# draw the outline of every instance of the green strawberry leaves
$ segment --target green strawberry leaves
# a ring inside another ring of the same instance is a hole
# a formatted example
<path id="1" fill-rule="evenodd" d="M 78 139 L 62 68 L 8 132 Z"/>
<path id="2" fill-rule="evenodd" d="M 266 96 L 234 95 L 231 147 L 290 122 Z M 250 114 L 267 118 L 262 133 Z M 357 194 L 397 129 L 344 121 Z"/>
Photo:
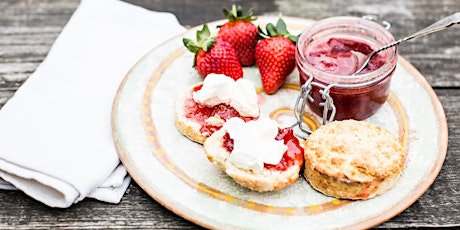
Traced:
<path id="1" fill-rule="evenodd" d="M 212 36 L 211 35 L 209 28 L 206 23 L 205 25 L 204 23 L 202 30 L 197 30 L 196 35 L 196 41 L 194 41 L 188 38 L 183 38 L 183 43 L 186 48 L 191 52 L 196 54 L 201 50 L 206 51 L 210 50 L 216 41 L 216 37 Z M 196 62 L 196 55 L 193 64 L 194 67 L 196 63 Z"/>
<path id="2" fill-rule="evenodd" d="M 193 41 L 192 40 L 187 38 L 183 38 L 183 43 L 184 45 L 190 52 L 195 53 L 199 50 L 199 48 L 197 44 Z"/>
<path id="3" fill-rule="evenodd" d="M 282 36 L 287 38 L 295 44 L 296 43 L 298 39 L 298 35 L 292 35 L 287 29 L 286 23 L 282 20 L 281 16 L 277 21 L 276 26 L 272 23 L 268 23 L 266 26 L 266 31 L 265 31 L 259 26 L 258 25 L 259 36 L 263 38 L 267 38 L 279 36 Z"/>
<path id="4" fill-rule="evenodd" d="M 204 23 L 202 30 L 198 30 L 196 33 L 196 41 L 194 41 L 188 38 L 183 38 L 183 43 L 186 48 L 192 53 L 196 53 L 201 49 L 205 50 L 203 51 L 208 51 L 216 41 L 216 37 L 212 37 L 210 36 L 211 34 L 209 28 L 206 23 L 205 25 Z"/>
<path id="5" fill-rule="evenodd" d="M 232 10 L 230 11 L 224 8 L 223 11 L 224 16 L 231 22 L 242 21 L 252 21 L 256 20 L 256 17 L 253 16 L 252 8 L 248 10 L 246 14 L 244 14 L 244 13 L 241 6 L 232 5 Z"/>

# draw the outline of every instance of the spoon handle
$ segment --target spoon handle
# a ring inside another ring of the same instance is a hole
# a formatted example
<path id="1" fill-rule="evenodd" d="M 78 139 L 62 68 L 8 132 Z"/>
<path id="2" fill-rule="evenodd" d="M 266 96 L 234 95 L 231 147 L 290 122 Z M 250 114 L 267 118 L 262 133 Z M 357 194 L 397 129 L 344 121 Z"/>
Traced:
<path id="1" fill-rule="evenodd" d="M 453 14 L 442 19 L 425 28 L 414 33 L 408 36 L 398 40 L 385 46 L 379 48 L 374 52 L 379 52 L 381 51 L 392 47 L 403 43 L 409 40 L 422 36 L 436 32 L 447 28 L 460 23 L 460 12 L 456 12 L 458 13 Z"/>
<path id="2" fill-rule="evenodd" d="M 410 35 L 387 45 L 378 48 L 371 53 L 360 66 L 352 75 L 352 76 L 360 72 L 366 67 L 370 60 L 375 54 L 379 52 L 400 44 L 412 39 L 432 33 L 439 31 L 460 23 L 460 12 L 457 12 L 438 21 L 429 26 Z"/>

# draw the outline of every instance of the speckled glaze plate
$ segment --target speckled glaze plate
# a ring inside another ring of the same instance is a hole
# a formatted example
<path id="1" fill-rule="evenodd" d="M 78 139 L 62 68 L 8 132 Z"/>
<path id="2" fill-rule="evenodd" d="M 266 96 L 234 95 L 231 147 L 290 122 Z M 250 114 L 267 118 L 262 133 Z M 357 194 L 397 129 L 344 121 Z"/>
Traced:
<path id="1" fill-rule="evenodd" d="M 195 32 L 202 26 L 191 29 L 181 36 L 172 39 L 146 54 L 129 72 L 120 86 L 113 105 L 112 123 L 114 140 L 121 160 L 134 180 L 154 199 L 178 215 L 201 226 L 218 229 L 303 229 L 368 228 L 379 224 L 395 216 L 407 208 L 423 194 L 433 182 L 439 172 L 444 161 L 447 147 L 447 124 L 443 109 L 435 93 L 422 75 L 409 63 L 401 57 L 391 84 L 391 92 L 387 101 L 379 111 L 367 121 L 381 126 L 400 138 L 407 154 L 407 162 L 401 178 L 394 188 L 380 196 L 366 201 L 340 200 L 323 195 L 313 189 L 302 177 L 295 183 L 275 192 L 261 193 L 251 191 L 238 185 L 216 166 L 208 161 L 201 145 L 189 140 L 178 132 L 174 124 L 174 102 L 178 94 L 190 86 L 203 80 L 192 67 L 193 55 L 186 50 L 181 42 L 183 37 L 195 38 Z M 269 116 L 281 122 L 292 122 L 294 102 L 299 92 L 298 74 L 295 70 L 281 90 L 274 95 L 266 95 L 260 88 L 258 94 L 261 105 L 262 116 Z M 303 19 L 285 17 L 288 28 L 294 34 L 299 33 L 314 21 Z M 260 87 L 259 71 L 254 67 L 244 69 L 245 78 L 251 79 Z M 307 114 L 304 121 L 313 129 L 319 125 L 319 119 L 315 115 Z M 277 17 L 260 17 L 255 23 L 263 25 L 269 22 L 276 23 Z M 222 21 L 207 23 L 211 29 L 215 29 Z"/>

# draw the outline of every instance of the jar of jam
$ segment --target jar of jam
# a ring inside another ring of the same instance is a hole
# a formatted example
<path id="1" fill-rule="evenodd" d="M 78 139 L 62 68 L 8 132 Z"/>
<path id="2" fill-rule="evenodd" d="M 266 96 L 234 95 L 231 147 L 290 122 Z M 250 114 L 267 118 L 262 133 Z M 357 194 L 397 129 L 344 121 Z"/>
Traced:
<path id="1" fill-rule="evenodd" d="M 333 17 L 316 22 L 301 33 L 297 43 L 296 58 L 297 67 L 299 71 L 301 84 L 311 84 L 307 103 L 311 110 L 321 116 L 331 116 L 331 111 L 325 112 L 324 107 L 329 103 L 333 103 L 335 120 L 353 119 L 362 120 L 372 116 L 385 102 L 389 93 L 390 79 L 394 72 L 397 61 L 397 48 L 393 47 L 380 52 L 372 58 L 366 68 L 357 74 L 353 74 L 368 55 L 375 49 L 394 41 L 394 37 L 384 27 L 377 23 L 366 19 L 355 17 Z M 325 98 L 329 97 L 333 99 L 326 103 Z"/>

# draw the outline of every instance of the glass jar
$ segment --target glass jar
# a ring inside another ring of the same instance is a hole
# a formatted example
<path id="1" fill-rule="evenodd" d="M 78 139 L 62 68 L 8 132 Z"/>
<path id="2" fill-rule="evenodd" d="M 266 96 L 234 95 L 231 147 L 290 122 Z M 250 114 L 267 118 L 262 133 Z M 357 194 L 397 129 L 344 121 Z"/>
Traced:
<path id="1" fill-rule="evenodd" d="M 317 22 L 312 25 L 302 32 L 297 43 L 296 56 L 296 62 L 299 72 L 301 86 L 306 83 L 311 84 L 308 103 L 311 110 L 321 116 L 331 116 L 331 111 L 325 113 L 324 109 L 326 96 L 330 95 L 335 109 L 335 120 L 353 119 L 362 120 L 372 116 L 385 102 L 389 93 L 390 79 L 394 72 L 397 61 L 397 48 L 393 47 L 378 53 L 371 60 L 367 67 L 357 75 L 351 75 L 358 67 L 359 63 L 365 59 L 375 48 L 394 42 L 394 37 L 382 26 L 372 21 L 356 17 L 332 17 Z"/>

